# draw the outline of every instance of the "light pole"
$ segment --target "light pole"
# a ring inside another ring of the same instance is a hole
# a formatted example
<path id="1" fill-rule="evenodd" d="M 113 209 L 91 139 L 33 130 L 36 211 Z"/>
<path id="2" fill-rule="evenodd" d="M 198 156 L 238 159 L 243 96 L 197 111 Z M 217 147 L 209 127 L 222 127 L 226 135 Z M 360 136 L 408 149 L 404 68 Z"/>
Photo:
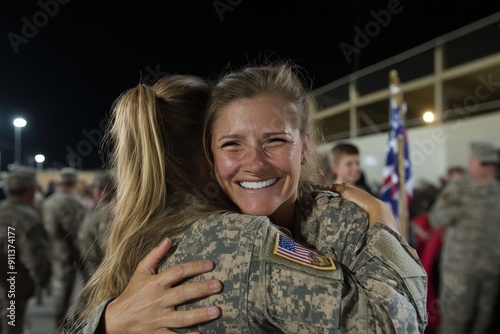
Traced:
<path id="1" fill-rule="evenodd" d="M 45 159 L 44 155 L 40 154 L 38 154 L 35 156 L 35 160 L 37 163 L 37 170 L 40 171 L 43 169 L 43 163 Z"/>
<path id="2" fill-rule="evenodd" d="M 21 153 L 21 128 L 25 126 L 26 126 L 27 122 L 25 119 L 21 118 L 16 118 L 13 122 L 13 123 L 15 127 L 15 164 L 21 165 L 22 164 Z"/>

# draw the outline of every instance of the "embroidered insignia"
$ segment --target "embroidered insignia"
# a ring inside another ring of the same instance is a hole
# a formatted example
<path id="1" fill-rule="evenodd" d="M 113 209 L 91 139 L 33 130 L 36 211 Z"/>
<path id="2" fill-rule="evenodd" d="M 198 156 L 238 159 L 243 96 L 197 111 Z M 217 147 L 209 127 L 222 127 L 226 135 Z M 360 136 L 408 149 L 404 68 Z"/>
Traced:
<path id="1" fill-rule="evenodd" d="M 453 197 L 453 194 L 449 192 L 447 192 L 443 194 L 442 199 L 444 203 L 448 204 L 452 201 Z"/>
<path id="2" fill-rule="evenodd" d="M 296 242 L 292 239 L 280 232 L 277 232 L 273 254 L 297 263 L 320 270 L 336 270 L 335 264 L 331 258 L 320 254 Z"/>

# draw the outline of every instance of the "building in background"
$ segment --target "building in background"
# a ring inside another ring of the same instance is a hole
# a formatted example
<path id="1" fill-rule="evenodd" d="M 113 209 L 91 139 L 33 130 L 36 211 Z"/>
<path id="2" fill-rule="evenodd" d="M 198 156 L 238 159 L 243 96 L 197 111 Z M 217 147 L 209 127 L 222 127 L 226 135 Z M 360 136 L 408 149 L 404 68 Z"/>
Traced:
<path id="1" fill-rule="evenodd" d="M 319 88 L 314 91 L 319 107 L 313 116 L 327 141 L 322 147 L 325 153 L 338 141 L 347 139 L 357 145 L 363 151 L 362 168 L 371 184 L 376 188 L 381 184 L 386 151 L 389 116 L 389 72 L 394 69 L 398 71 L 403 95 L 407 105 L 405 124 L 407 129 L 415 188 L 421 183 L 440 184 L 440 179 L 451 165 L 466 166 L 469 142 L 477 140 L 485 140 L 500 144 L 500 12 L 435 39 Z M 424 113 L 431 111 L 426 116 L 428 122 L 424 121 Z"/>

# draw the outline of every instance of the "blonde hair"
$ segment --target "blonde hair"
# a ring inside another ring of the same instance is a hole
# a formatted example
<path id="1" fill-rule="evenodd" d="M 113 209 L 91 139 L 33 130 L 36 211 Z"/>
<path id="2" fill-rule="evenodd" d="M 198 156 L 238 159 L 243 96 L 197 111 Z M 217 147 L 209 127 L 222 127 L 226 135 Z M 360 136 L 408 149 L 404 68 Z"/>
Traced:
<path id="1" fill-rule="evenodd" d="M 138 263 L 167 236 L 173 236 L 201 217 L 231 207 L 216 183 L 207 178 L 207 174 L 199 173 L 207 168 L 201 149 L 201 127 L 210 91 L 210 84 L 198 77 L 173 75 L 161 79 L 152 86 L 141 84 L 124 92 L 115 102 L 110 123 L 111 127 L 105 139 L 113 146 L 111 162 L 116 176 L 116 208 L 104 257 L 102 263 L 80 292 L 68 315 L 68 327 L 75 331 L 82 327 L 97 306 L 107 299 L 120 295 L 126 287 Z M 191 171 L 187 166 L 193 166 Z"/>
<path id="2" fill-rule="evenodd" d="M 321 158 L 318 148 L 319 143 L 323 141 L 323 137 L 317 127 L 312 121 L 310 115 L 312 109 L 316 106 L 316 102 L 310 91 L 306 88 L 305 79 L 300 73 L 300 68 L 291 61 L 270 61 L 260 65 L 250 65 L 229 73 L 222 77 L 213 89 L 209 103 L 203 129 L 203 146 L 209 162 L 213 165 L 213 155 L 211 151 L 211 136 L 214 124 L 218 118 L 222 109 L 235 100 L 263 95 L 279 99 L 282 103 L 289 118 L 299 129 L 302 140 L 308 140 L 308 163 L 301 168 L 301 183 L 324 184 L 326 179 L 320 164 Z"/>

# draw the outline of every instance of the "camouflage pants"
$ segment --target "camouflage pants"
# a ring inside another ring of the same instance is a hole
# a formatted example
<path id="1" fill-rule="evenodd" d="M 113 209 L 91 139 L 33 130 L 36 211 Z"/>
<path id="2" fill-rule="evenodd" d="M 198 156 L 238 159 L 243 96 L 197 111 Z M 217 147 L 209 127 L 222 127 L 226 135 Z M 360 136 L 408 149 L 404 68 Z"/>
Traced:
<path id="1" fill-rule="evenodd" d="M 70 300 L 75 282 L 77 270 L 74 263 L 70 262 L 54 260 L 53 262 L 52 293 L 54 298 L 55 310 L 55 316 L 56 328 L 59 328 L 63 323 L 65 316 L 70 304 Z"/>
<path id="2" fill-rule="evenodd" d="M 0 310 L 1 321 L 0 334 L 23 334 L 24 319 L 26 314 L 26 310 L 28 302 L 28 299 L 23 298 L 19 298 L 7 299 L 7 290 L 2 286 L 0 286 Z M 11 300 L 15 301 L 15 305 L 11 305 Z"/>
<path id="3" fill-rule="evenodd" d="M 441 273 L 441 287 L 439 296 L 440 310 L 442 316 L 442 320 L 439 333 L 444 334 L 452 333 L 457 334 L 461 333 L 468 334 L 481 334 L 486 333 L 491 322 L 496 302 L 498 285 L 500 280 L 499 275 L 489 274 L 480 274 L 472 272 L 467 273 L 461 271 L 443 270 Z"/>

